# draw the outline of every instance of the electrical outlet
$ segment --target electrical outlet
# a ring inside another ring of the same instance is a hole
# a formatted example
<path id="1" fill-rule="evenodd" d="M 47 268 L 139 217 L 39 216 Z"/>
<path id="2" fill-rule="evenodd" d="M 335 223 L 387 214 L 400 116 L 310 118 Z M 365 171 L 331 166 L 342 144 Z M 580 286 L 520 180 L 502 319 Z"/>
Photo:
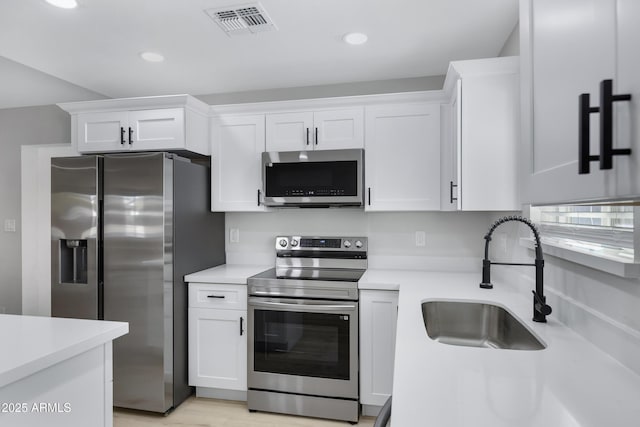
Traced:
<path id="1" fill-rule="evenodd" d="M 502 256 L 505 256 L 507 252 L 507 237 L 506 233 L 498 233 L 495 237 L 496 242 L 495 242 L 499 252 Z"/>
<path id="2" fill-rule="evenodd" d="M 235 228 L 233 228 L 229 230 L 229 239 L 230 243 L 239 243 L 239 229 Z"/>
<path id="3" fill-rule="evenodd" d="M 5 219 L 4 224 L 4 231 L 7 232 L 16 232 L 16 220 L 14 219 Z"/>
<path id="4" fill-rule="evenodd" d="M 417 247 L 424 247 L 426 244 L 426 233 L 423 231 L 416 231 L 415 236 L 415 243 Z"/>

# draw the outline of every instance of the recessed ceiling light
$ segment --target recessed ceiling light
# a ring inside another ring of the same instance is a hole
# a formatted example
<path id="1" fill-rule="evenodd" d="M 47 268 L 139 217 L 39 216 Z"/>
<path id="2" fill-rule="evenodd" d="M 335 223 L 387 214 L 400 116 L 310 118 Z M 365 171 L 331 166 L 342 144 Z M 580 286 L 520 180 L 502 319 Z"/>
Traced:
<path id="1" fill-rule="evenodd" d="M 353 45 L 360 45 L 365 43 L 368 39 L 367 35 L 363 33 L 353 32 L 352 33 L 348 33 L 344 35 L 343 40 L 347 43 Z"/>
<path id="2" fill-rule="evenodd" d="M 141 52 L 140 57 L 146 61 L 151 62 L 163 62 L 165 58 L 164 57 L 164 56 L 158 53 L 154 52 Z"/>
<path id="3" fill-rule="evenodd" d="M 44 0 L 48 3 L 52 5 L 60 8 L 71 9 L 75 8 L 79 5 L 78 4 L 76 0 Z"/>

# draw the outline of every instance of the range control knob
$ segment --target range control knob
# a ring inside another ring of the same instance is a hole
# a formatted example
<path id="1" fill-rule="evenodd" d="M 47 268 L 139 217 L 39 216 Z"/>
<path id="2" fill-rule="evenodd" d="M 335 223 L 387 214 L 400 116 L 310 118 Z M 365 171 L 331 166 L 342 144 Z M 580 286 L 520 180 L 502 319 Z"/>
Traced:
<path id="1" fill-rule="evenodd" d="M 344 247 L 346 248 L 350 248 L 352 244 L 351 243 L 349 240 L 345 240 L 343 244 Z"/>
<path id="2" fill-rule="evenodd" d="M 291 246 L 293 247 L 297 247 L 299 242 L 297 241 L 299 240 L 292 239 L 291 242 Z"/>
<path id="3" fill-rule="evenodd" d="M 355 243 L 356 248 L 361 248 L 363 247 L 363 243 L 359 240 L 358 239 Z"/>
<path id="4" fill-rule="evenodd" d="M 286 247 L 288 243 L 286 239 L 280 239 L 279 241 L 279 245 L 282 247 Z"/>

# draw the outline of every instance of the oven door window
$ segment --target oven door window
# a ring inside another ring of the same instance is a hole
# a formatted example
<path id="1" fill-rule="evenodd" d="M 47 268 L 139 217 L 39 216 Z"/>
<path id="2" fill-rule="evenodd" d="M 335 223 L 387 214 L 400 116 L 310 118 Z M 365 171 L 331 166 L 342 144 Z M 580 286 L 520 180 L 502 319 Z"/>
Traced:
<path id="1" fill-rule="evenodd" d="M 343 314 L 256 310 L 254 320 L 254 371 L 345 380 L 349 380 L 349 332 L 350 316 Z"/>
<path id="2" fill-rule="evenodd" d="M 308 196 L 318 197 L 347 196 L 357 196 L 357 174 L 358 166 L 356 161 L 333 161 L 329 162 L 275 163 L 265 168 L 265 189 L 267 197 Z"/>

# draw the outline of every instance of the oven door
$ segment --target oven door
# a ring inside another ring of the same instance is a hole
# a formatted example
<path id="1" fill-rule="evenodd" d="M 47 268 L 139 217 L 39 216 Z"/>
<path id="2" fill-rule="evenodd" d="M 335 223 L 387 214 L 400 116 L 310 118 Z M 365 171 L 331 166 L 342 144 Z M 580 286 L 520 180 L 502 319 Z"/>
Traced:
<path id="1" fill-rule="evenodd" d="M 358 302 L 249 297 L 248 310 L 249 330 L 248 339 L 248 388 L 255 389 L 354 399 L 358 398 Z"/>

